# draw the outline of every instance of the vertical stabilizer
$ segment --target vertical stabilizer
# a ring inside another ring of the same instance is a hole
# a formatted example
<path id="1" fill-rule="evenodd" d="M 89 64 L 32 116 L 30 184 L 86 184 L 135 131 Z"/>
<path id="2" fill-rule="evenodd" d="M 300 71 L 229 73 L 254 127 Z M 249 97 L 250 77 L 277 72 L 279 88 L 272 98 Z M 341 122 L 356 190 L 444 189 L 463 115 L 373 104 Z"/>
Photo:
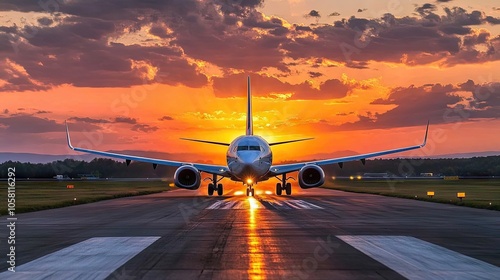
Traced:
<path id="1" fill-rule="evenodd" d="M 248 76 L 247 81 L 247 111 L 246 130 L 246 135 L 253 135 L 253 126 L 252 107 L 251 89 L 250 84 L 250 76 Z"/>

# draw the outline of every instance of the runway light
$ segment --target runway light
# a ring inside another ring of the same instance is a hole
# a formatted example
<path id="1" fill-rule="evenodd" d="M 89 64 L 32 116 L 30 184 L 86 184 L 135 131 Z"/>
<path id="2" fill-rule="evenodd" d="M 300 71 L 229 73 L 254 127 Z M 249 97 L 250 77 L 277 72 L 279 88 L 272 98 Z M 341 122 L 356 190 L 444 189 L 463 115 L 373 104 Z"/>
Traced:
<path id="1" fill-rule="evenodd" d="M 240 196 L 244 194 L 244 192 L 242 191 L 235 191 L 234 194 L 236 196 Z"/>
<path id="2" fill-rule="evenodd" d="M 363 179 L 362 178 L 362 176 L 358 175 L 357 178 L 359 180 Z"/>
<path id="3" fill-rule="evenodd" d="M 174 183 L 169 183 L 169 187 L 174 187 L 175 186 Z"/>
<path id="4" fill-rule="evenodd" d="M 334 176 L 331 177 L 333 181 L 334 180 L 337 178 Z"/>
<path id="5" fill-rule="evenodd" d="M 458 193 L 457 194 L 457 198 L 461 199 L 459 200 L 462 201 L 462 199 L 466 197 L 466 196 L 465 192 L 460 192 Z"/>
<path id="6" fill-rule="evenodd" d="M 433 191 L 428 191 L 427 194 L 429 198 L 432 198 L 435 194 L 435 192 Z"/>
<path id="7" fill-rule="evenodd" d="M 350 176 L 350 180 L 353 180 L 354 178 L 354 176 Z"/>

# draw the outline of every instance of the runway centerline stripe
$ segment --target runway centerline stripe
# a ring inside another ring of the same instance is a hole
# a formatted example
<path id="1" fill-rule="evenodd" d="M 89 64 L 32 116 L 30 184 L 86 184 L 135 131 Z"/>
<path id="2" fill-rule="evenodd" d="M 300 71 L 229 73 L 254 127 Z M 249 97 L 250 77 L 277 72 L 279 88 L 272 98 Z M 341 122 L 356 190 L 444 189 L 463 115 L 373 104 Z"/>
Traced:
<path id="1" fill-rule="evenodd" d="M 16 272 L 7 271 L 0 274 L 0 278 L 6 279 L 104 279 L 136 255 L 161 237 L 96 237 L 78 243 L 42 257 L 22 265 L 16 267 Z"/>
<path id="2" fill-rule="evenodd" d="M 413 237 L 405 236 L 352 236 L 345 235 L 337 237 L 360 251 L 376 260 L 409 279 L 496 279 L 500 273 L 500 268 L 490 264 L 439 246 Z"/>

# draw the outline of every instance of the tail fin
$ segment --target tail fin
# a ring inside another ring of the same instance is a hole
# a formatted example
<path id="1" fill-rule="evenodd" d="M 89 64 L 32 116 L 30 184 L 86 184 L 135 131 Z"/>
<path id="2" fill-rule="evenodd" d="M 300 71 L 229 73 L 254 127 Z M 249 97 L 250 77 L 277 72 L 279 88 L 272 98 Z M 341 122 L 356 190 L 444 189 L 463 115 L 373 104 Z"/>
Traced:
<path id="1" fill-rule="evenodd" d="M 247 111 L 246 130 L 246 135 L 253 135 L 253 126 L 252 107 L 251 89 L 250 84 L 250 76 L 248 76 L 247 79 Z"/>

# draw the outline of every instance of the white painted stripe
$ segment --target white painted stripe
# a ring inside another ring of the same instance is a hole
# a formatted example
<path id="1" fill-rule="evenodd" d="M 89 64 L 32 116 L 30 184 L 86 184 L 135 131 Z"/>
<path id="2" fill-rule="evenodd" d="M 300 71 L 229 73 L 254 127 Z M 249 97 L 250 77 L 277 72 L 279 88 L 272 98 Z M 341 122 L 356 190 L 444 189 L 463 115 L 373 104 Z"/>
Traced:
<path id="1" fill-rule="evenodd" d="M 301 200 L 286 200 L 284 202 L 293 208 L 298 209 L 323 209 L 323 208 L 314 204 Z"/>
<path id="2" fill-rule="evenodd" d="M 217 201 L 211 205 L 206 208 L 207 209 L 219 209 L 220 205 L 225 201 L 219 200 L 221 201 Z"/>
<path id="3" fill-rule="evenodd" d="M 336 236 L 365 254 L 380 262 L 408 279 L 498 279 L 500 272 L 500 268 L 482 261 L 469 257 L 434 244 L 411 237 L 405 236 Z"/>
<path id="4" fill-rule="evenodd" d="M 293 202 L 293 201 L 288 200 L 286 201 L 282 201 L 290 207 L 296 209 L 300 209 L 302 208 L 298 206 L 294 203 Z"/>
<path id="5" fill-rule="evenodd" d="M 232 201 L 225 203 L 226 204 L 222 207 L 220 208 L 223 209 L 229 209 L 233 208 L 233 206 L 238 202 L 236 201 Z"/>
<path id="6" fill-rule="evenodd" d="M 22 265 L 16 268 L 16 272 L 7 271 L 0 274 L 0 279 L 104 279 L 129 260 L 157 240 L 160 237 L 100 237 L 89 239 L 55 252 Z"/>

